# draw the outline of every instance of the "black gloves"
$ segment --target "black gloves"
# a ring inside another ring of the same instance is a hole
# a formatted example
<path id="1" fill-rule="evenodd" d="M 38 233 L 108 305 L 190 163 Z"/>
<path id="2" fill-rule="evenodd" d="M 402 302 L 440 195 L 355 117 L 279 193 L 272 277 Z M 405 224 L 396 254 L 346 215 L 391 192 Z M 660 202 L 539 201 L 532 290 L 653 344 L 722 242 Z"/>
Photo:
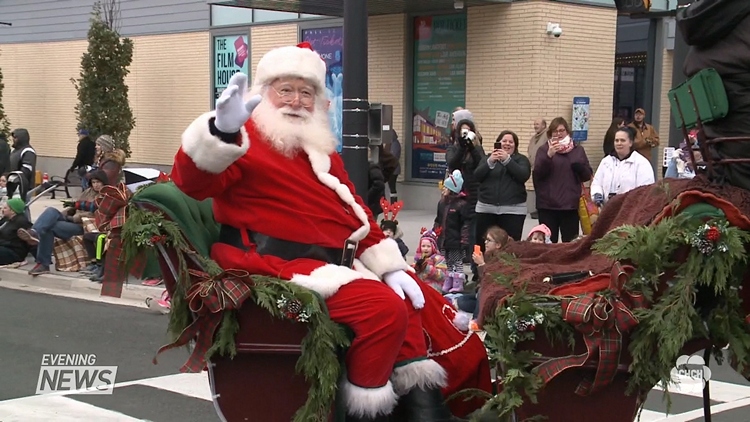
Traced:
<path id="1" fill-rule="evenodd" d="M 601 207 L 602 206 L 604 202 L 604 198 L 602 194 L 598 193 L 595 193 L 593 196 L 593 200 L 597 206 Z"/>

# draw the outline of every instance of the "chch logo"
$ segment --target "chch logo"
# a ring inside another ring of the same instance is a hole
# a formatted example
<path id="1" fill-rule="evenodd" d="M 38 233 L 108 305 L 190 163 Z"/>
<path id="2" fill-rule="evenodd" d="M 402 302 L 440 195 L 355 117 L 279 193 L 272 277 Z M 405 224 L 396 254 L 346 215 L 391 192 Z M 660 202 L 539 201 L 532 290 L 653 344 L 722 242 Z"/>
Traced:
<path id="1" fill-rule="evenodd" d="M 677 359 L 675 368 L 670 371 L 671 377 L 671 383 L 670 388 L 676 392 L 689 394 L 690 393 L 698 393 L 702 392 L 707 382 L 711 377 L 711 371 L 701 356 L 695 355 L 688 356 L 684 355 Z"/>

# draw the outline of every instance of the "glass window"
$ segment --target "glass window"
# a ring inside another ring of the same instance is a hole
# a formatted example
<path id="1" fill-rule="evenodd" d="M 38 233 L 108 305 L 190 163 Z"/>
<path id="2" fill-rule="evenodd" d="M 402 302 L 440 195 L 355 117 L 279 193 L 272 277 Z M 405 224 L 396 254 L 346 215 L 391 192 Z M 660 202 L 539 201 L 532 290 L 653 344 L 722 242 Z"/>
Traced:
<path id="1" fill-rule="evenodd" d="M 303 14 L 305 13 L 299 15 L 301 19 L 312 18 L 324 18 L 329 16 L 322 15 L 308 14 Z"/>
<path id="2" fill-rule="evenodd" d="M 238 25 L 251 23 L 253 16 L 253 9 L 237 7 L 233 7 L 217 5 L 211 5 L 211 25 L 215 26 Z"/>
<path id="3" fill-rule="evenodd" d="M 271 21 L 292 20 L 299 18 L 299 14 L 292 12 L 284 12 L 267 10 L 255 9 L 254 12 L 254 22 L 267 22 Z"/>

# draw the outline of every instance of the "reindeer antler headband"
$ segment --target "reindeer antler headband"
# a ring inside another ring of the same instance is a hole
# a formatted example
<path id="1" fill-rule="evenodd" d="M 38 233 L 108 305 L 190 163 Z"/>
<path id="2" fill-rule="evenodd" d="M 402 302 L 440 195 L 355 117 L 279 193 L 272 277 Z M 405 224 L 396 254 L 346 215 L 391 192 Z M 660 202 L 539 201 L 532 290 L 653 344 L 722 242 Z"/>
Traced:
<path id="1" fill-rule="evenodd" d="M 384 214 L 383 221 L 392 221 L 397 224 L 396 217 L 398 213 L 403 207 L 403 201 L 398 201 L 391 203 L 383 197 L 380 201 L 380 204 Z"/>

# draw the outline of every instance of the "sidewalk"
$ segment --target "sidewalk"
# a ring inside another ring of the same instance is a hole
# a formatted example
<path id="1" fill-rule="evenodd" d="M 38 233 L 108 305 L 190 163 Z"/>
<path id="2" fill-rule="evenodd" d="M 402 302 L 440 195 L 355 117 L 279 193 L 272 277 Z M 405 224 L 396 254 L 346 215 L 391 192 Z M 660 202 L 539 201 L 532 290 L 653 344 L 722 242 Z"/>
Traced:
<path id="1" fill-rule="evenodd" d="M 59 272 L 54 269 L 54 264 L 51 268 L 51 273 L 34 277 L 28 275 L 28 271 L 34 266 L 34 259 L 31 255 L 26 258 L 26 264 L 16 268 L 0 268 L 0 287 L 12 288 L 18 290 L 91 300 L 95 296 L 98 301 L 102 302 L 141 307 L 146 307 L 145 301 L 147 297 L 159 298 L 164 288 L 144 286 L 140 285 L 141 281 L 132 277 L 124 287 L 121 298 L 100 297 L 101 284 L 90 281 L 86 275 L 76 272 Z M 62 209 L 62 199 L 58 198 L 54 200 L 47 197 L 36 199 L 30 208 L 32 222 L 48 207 Z"/>
<path id="2" fill-rule="evenodd" d="M 147 297 L 158 298 L 161 294 L 164 288 L 158 287 L 141 286 L 141 280 L 131 277 L 124 287 L 122 298 L 100 297 L 101 284 L 90 281 L 87 276 L 76 272 L 59 272 L 55 270 L 53 265 L 49 274 L 32 277 L 26 273 L 34 266 L 34 258 L 30 256 L 26 259 L 26 264 L 16 268 L 0 268 L 0 287 L 5 287 L 28 291 L 82 298 L 89 298 L 96 297 L 99 301 L 133 306 L 146 307 L 145 302 Z M 431 228 L 435 217 L 434 212 L 419 210 L 402 210 L 398 215 L 399 226 L 404 233 L 403 239 L 409 249 L 407 257 L 408 262 L 412 264 L 414 255 L 417 249 L 422 227 Z M 61 199 L 52 199 L 47 197 L 36 200 L 31 206 L 31 216 L 33 221 L 48 207 L 62 208 Z M 524 235 L 539 222 L 527 216 L 524 227 Z"/>

